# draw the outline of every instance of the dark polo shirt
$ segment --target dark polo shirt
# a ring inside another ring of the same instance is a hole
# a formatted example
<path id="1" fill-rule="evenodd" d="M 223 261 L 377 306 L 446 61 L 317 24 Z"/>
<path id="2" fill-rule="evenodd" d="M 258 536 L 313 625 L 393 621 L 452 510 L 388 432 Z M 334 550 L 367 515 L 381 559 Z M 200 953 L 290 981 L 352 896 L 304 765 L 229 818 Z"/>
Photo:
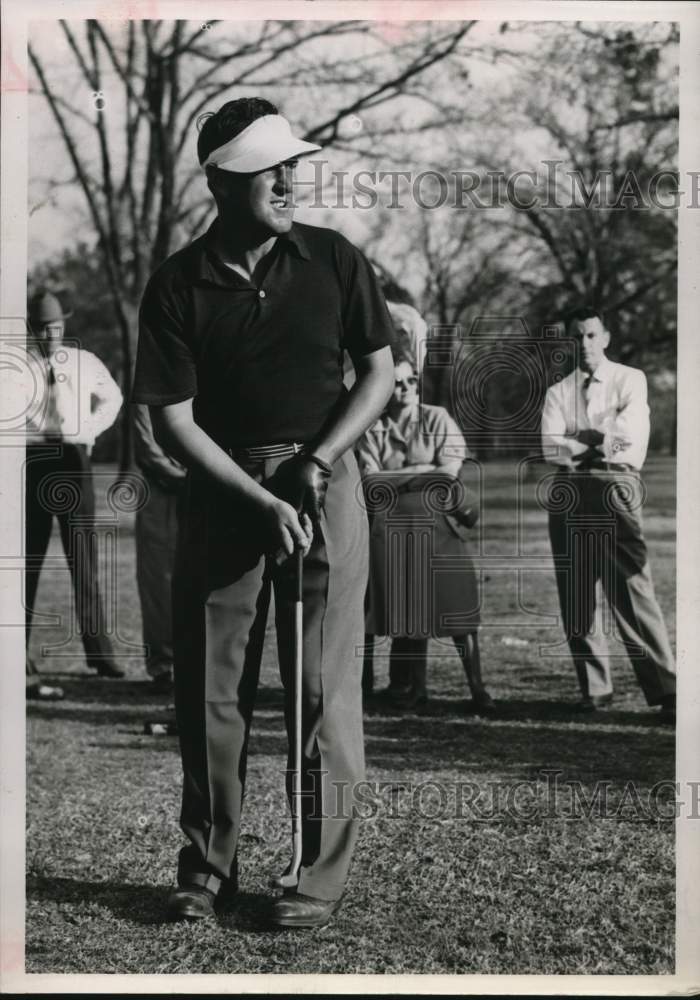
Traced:
<path id="1" fill-rule="evenodd" d="M 206 234 L 170 257 L 151 277 L 142 300 L 139 319 L 139 341 L 132 401 L 161 407 L 194 397 L 194 418 L 222 447 L 314 441 L 343 395 L 343 357 L 346 350 L 354 361 L 391 343 L 395 330 L 373 271 L 364 255 L 336 231 L 295 223 L 288 235 L 279 237 L 266 263 L 270 263 L 259 284 L 252 283 L 225 265 L 212 248 L 215 223 Z"/>

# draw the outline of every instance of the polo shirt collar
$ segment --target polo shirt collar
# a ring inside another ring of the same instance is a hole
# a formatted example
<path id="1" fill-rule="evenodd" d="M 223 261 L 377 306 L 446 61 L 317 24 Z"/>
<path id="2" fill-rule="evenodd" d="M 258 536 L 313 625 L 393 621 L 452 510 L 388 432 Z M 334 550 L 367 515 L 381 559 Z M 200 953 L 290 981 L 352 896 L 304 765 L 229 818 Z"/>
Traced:
<path id="1" fill-rule="evenodd" d="M 290 232 L 277 238 L 284 243 L 288 243 L 294 246 L 301 258 L 305 260 L 311 260 L 311 255 L 308 246 L 301 231 L 296 223 L 293 223 Z"/>
<path id="2" fill-rule="evenodd" d="M 217 217 L 211 224 L 208 229 L 194 245 L 197 249 L 190 272 L 194 280 L 203 280 L 219 284 L 229 285 L 235 282 L 236 273 L 225 265 L 215 248 L 215 240 L 219 221 Z M 311 260 L 311 253 L 300 229 L 294 222 L 289 233 L 283 234 L 278 237 L 278 243 L 292 249 L 302 260 Z"/>

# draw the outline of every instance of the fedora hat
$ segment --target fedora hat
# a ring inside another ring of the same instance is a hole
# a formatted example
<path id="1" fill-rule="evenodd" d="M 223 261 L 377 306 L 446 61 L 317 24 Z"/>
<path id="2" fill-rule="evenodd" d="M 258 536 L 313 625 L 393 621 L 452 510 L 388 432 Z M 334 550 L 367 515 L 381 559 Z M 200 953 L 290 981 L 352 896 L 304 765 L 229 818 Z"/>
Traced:
<path id="1" fill-rule="evenodd" d="M 50 292 L 43 290 L 35 294 L 30 300 L 28 306 L 28 320 L 31 327 L 36 330 L 47 324 L 62 321 L 71 316 L 72 311 L 64 312 L 57 297 Z"/>

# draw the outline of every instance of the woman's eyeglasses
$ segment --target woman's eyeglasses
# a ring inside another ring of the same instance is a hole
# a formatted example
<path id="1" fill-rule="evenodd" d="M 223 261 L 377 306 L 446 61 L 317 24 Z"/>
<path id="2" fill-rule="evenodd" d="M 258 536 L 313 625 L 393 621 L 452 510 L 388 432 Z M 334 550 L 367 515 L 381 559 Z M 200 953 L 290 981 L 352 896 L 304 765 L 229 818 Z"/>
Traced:
<path id="1" fill-rule="evenodd" d="M 414 386 L 417 384 L 418 380 L 416 376 L 412 376 L 405 379 L 395 379 L 395 388 L 405 388 Z"/>

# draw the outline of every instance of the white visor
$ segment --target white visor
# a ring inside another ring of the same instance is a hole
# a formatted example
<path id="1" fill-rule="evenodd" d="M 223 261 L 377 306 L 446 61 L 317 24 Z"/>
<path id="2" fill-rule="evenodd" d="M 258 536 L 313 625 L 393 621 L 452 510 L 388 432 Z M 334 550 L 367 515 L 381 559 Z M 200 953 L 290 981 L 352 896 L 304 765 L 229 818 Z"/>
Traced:
<path id="1" fill-rule="evenodd" d="M 220 147 L 212 151 L 202 165 L 203 167 L 214 166 L 226 171 L 238 173 L 252 173 L 267 169 L 287 160 L 321 150 L 320 146 L 298 139 L 292 133 L 289 122 L 282 115 L 266 115 L 257 119 L 240 133 Z"/>

